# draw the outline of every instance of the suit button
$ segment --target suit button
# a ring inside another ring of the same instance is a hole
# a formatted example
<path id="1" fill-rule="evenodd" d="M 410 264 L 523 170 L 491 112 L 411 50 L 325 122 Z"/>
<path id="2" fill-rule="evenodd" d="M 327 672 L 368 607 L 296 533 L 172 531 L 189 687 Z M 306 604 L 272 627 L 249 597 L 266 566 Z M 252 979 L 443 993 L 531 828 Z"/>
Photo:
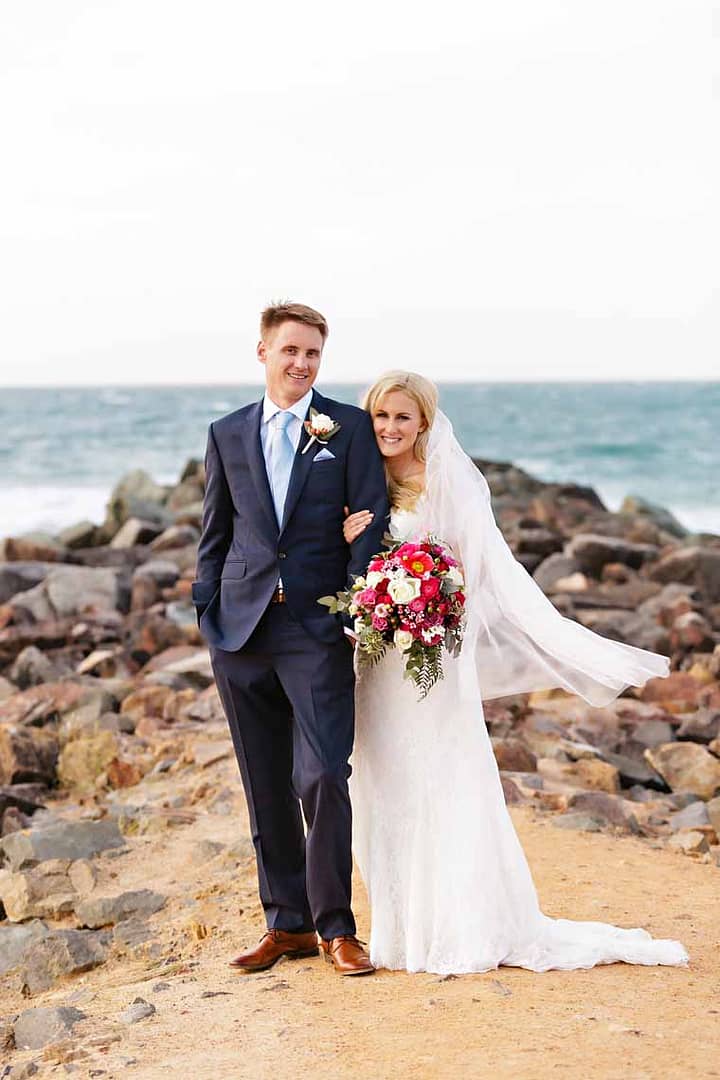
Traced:
<path id="1" fill-rule="evenodd" d="M 284 559 L 287 557 L 286 553 L 282 552 L 279 552 L 278 554 L 278 558 L 280 559 Z"/>

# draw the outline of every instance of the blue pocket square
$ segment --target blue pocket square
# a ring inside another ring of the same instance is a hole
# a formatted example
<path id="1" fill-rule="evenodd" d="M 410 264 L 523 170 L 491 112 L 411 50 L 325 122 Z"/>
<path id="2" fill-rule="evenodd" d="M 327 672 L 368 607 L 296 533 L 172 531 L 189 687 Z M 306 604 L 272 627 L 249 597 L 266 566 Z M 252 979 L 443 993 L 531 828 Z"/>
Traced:
<path id="1" fill-rule="evenodd" d="M 314 462 L 326 460 L 335 460 L 335 455 L 330 452 L 327 448 L 322 448 L 317 455 L 313 458 Z"/>

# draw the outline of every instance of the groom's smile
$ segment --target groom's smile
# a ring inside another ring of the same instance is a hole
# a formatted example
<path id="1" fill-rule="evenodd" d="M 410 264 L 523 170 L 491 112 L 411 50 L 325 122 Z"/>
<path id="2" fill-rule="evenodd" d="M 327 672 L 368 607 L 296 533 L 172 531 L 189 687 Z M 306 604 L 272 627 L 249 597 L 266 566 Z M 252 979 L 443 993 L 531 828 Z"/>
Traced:
<path id="1" fill-rule="evenodd" d="M 303 397 L 314 384 L 319 368 L 322 354 L 323 338 L 318 328 L 287 319 L 278 327 L 268 332 L 258 345 L 258 357 L 265 366 L 267 390 L 270 397 L 275 404 L 283 408 L 287 408 Z"/>

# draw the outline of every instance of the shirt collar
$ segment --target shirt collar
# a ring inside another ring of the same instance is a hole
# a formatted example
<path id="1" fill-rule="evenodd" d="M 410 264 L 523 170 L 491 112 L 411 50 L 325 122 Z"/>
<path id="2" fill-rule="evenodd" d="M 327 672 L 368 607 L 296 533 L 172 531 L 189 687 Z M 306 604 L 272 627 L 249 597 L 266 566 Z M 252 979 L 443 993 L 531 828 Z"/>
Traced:
<path id="1" fill-rule="evenodd" d="M 267 423 L 274 416 L 279 412 L 284 411 L 290 412 L 302 422 L 304 421 L 312 400 L 313 391 L 312 387 L 301 399 L 285 410 L 276 404 L 272 400 L 266 391 L 263 400 L 263 423 Z"/>

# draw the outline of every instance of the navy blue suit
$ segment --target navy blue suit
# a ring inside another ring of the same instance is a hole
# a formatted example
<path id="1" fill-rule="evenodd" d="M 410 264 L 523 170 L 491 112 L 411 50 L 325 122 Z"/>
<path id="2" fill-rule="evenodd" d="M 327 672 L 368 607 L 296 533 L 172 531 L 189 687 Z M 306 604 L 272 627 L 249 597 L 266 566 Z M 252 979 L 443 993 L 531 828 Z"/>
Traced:
<path id="1" fill-rule="evenodd" d="M 339 618 L 317 603 L 319 597 L 337 592 L 365 570 L 372 555 L 381 549 L 388 513 L 385 474 L 368 414 L 358 408 L 327 399 L 314 390 L 312 406 L 341 425 L 326 447 L 334 457 L 315 462 L 321 447 L 316 443 L 303 455 L 308 436 L 302 432 L 292 468 L 282 523 L 277 524 L 260 439 L 262 402 L 242 408 L 210 425 L 206 458 L 206 495 L 193 596 L 201 630 L 210 646 L 214 672 L 231 731 L 246 794 L 257 859 L 260 893 L 269 927 L 298 932 L 316 928 L 325 939 L 356 932 L 350 905 L 351 851 L 351 815 L 347 784 L 354 731 L 354 679 L 351 648 Z M 374 523 L 349 547 L 342 532 L 344 506 L 375 511 Z M 281 574 L 287 603 L 270 604 Z"/>

